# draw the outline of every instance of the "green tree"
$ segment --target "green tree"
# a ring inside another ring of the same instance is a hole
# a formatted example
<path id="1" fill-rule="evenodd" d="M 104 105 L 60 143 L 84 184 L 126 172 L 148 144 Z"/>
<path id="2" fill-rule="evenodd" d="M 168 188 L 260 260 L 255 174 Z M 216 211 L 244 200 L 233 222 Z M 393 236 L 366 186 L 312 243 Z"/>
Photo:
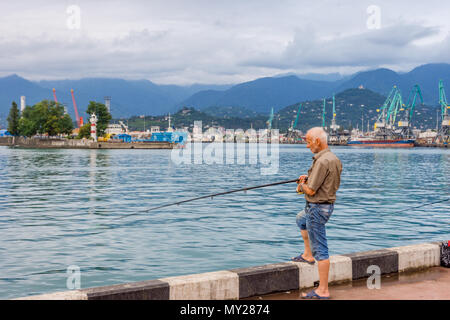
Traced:
<path id="1" fill-rule="evenodd" d="M 72 132 L 74 128 L 74 125 L 70 115 L 66 114 L 60 119 L 59 124 L 59 131 L 61 134 L 65 134 L 70 135 Z"/>
<path id="2" fill-rule="evenodd" d="M 8 127 L 7 128 L 8 132 L 12 134 L 13 135 L 19 135 L 19 129 L 20 113 L 18 108 L 16 102 L 12 102 L 12 105 L 7 119 L 8 123 Z"/>
<path id="3" fill-rule="evenodd" d="M 85 138 L 89 138 L 90 136 L 90 127 L 91 127 L 90 123 L 87 123 L 80 127 L 79 132 L 77 138 L 80 139 Z"/>
<path id="4" fill-rule="evenodd" d="M 37 121 L 33 118 L 34 116 L 34 111 L 33 107 L 27 106 L 23 112 L 22 116 L 19 122 L 19 131 L 21 135 L 25 136 L 30 137 L 36 134 L 37 132 Z"/>
<path id="5" fill-rule="evenodd" d="M 48 100 L 44 100 L 31 107 L 28 107 L 24 110 L 23 115 L 19 123 L 19 130 L 22 135 L 30 137 L 38 133 L 41 134 L 48 134 L 49 136 L 53 136 L 61 134 L 70 134 L 73 129 L 73 124 L 72 120 L 68 114 L 65 114 L 64 108 L 61 104 Z"/>
<path id="6" fill-rule="evenodd" d="M 101 103 L 90 101 L 90 102 L 86 111 L 87 114 L 89 115 L 88 118 L 89 119 L 92 113 L 95 113 L 98 119 L 97 126 L 97 135 L 98 137 L 103 136 L 107 127 L 109 123 L 112 118 L 105 105 Z"/>

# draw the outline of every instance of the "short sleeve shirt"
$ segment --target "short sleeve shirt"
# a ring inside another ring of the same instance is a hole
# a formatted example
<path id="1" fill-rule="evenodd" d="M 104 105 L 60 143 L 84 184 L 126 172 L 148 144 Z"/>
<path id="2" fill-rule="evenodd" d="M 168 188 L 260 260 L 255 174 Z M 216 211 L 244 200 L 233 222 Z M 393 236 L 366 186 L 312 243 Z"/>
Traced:
<path id="1" fill-rule="evenodd" d="M 316 192 L 313 197 L 305 194 L 305 198 L 308 202 L 315 203 L 334 203 L 336 199 L 336 193 L 340 185 L 340 177 L 342 170 L 342 164 L 335 154 L 331 152 L 329 148 L 326 148 L 313 156 L 313 162 L 311 167 L 308 171 L 308 175 L 307 186 Z"/>

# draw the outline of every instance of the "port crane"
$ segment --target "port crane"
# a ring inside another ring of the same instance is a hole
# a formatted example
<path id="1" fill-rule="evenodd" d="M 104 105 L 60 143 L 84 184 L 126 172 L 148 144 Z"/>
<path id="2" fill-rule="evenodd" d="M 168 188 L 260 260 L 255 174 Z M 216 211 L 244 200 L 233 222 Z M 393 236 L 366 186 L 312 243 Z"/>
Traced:
<path id="1" fill-rule="evenodd" d="M 395 129 L 396 118 L 398 113 L 401 108 L 405 107 L 405 105 L 403 102 L 401 94 L 399 90 L 397 90 L 395 94 L 394 99 L 392 100 L 388 110 L 387 117 L 388 122 L 389 126 L 391 129 Z"/>
<path id="2" fill-rule="evenodd" d="M 340 126 L 336 124 L 336 109 L 335 100 L 335 96 L 333 93 L 333 100 L 332 98 L 333 104 L 333 108 L 332 113 L 333 111 L 332 122 L 330 127 L 329 138 L 329 142 L 334 142 L 338 143 L 341 138 L 338 132 L 339 127 Z"/>
<path id="3" fill-rule="evenodd" d="M 383 104 L 380 108 L 381 109 L 377 109 L 377 112 L 381 112 L 380 113 L 375 123 L 374 128 L 376 131 L 377 129 L 382 130 L 386 128 L 387 122 L 386 124 L 387 118 L 387 113 L 390 105 L 394 99 L 395 96 L 397 91 L 397 87 L 393 86 L 388 96 Z"/>
<path id="4" fill-rule="evenodd" d="M 423 99 L 421 91 L 419 85 L 416 84 L 410 93 L 406 107 L 402 107 L 399 111 L 405 111 L 404 114 L 403 119 L 398 122 L 398 126 L 401 130 L 402 137 L 413 138 L 412 128 L 411 124 L 414 111 L 416 103 L 418 96 L 423 104 Z"/>
<path id="5" fill-rule="evenodd" d="M 269 132 L 272 128 L 272 124 L 274 116 L 274 111 L 272 107 L 271 109 L 271 113 L 269 118 L 266 123 L 267 123 L 268 127 Z"/>
<path id="6" fill-rule="evenodd" d="M 289 140 L 293 140 L 296 138 L 297 134 L 295 130 L 295 129 L 297 126 L 300 113 L 302 105 L 300 102 L 298 109 L 296 117 L 294 123 L 293 121 L 293 125 L 291 121 L 291 126 L 288 130 L 288 134 L 287 136 Z"/>
<path id="7" fill-rule="evenodd" d="M 298 109 L 295 121 L 292 128 L 294 131 L 297 125 L 301 109 L 302 105 L 303 104 L 300 104 Z"/>
<path id="8" fill-rule="evenodd" d="M 72 100 L 74 108 L 76 119 L 76 121 L 79 129 L 83 124 L 83 118 L 79 116 L 77 108 L 76 101 L 74 95 L 74 90 L 72 89 L 69 91 L 71 92 Z"/>
<path id="9" fill-rule="evenodd" d="M 323 98 L 323 105 L 322 120 L 322 128 L 325 129 L 325 122 L 326 106 L 326 100 L 327 99 Z"/>
<path id="10" fill-rule="evenodd" d="M 54 87 L 53 89 L 52 92 L 53 90 L 53 95 L 55 103 L 59 103 L 58 102 L 56 94 L 56 90 Z"/>
<path id="11" fill-rule="evenodd" d="M 124 122 L 119 120 L 119 124 L 121 125 L 122 129 L 124 132 L 124 133 L 128 134 L 129 132 L 128 126 L 123 123 Z"/>
<path id="12" fill-rule="evenodd" d="M 438 138 L 445 144 L 449 143 L 450 139 L 450 116 L 449 112 L 450 106 L 447 101 L 447 100 L 444 87 L 443 80 L 439 80 L 439 103 L 441 107 L 441 127 L 439 131 Z"/>
<path id="13" fill-rule="evenodd" d="M 394 85 L 389 94 L 383 105 L 380 109 L 377 109 L 377 112 L 381 112 L 380 113 L 374 126 L 376 136 L 381 136 L 385 139 L 389 136 L 394 136 L 394 127 L 397 115 L 399 111 L 404 105 L 401 94 L 398 88 Z"/>

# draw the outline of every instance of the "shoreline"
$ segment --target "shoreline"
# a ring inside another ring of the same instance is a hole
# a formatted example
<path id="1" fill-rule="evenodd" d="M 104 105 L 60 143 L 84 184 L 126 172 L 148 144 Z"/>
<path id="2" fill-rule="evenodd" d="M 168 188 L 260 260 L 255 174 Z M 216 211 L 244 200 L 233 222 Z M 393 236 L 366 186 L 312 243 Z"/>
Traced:
<path id="1" fill-rule="evenodd" d="M 43 139 L 35 138 L 13 137 L 0 137 L 0 146 L 33 149 L 116 149 L 173 149 L 177 147 L 175 143 L 167 142 L 96 142 L 91 140 L 65 139 Z M 330 142 L 328 146 L 348 146 L 360 148 L 377 148 L 384 149 L 386 148 L 403 149 L 407 147 L 385 146 L 353 145 L 349 145 L 345 143 Z M 450 148 L 450 145 L 418 143 L 417 142 L 412 146 L 406 148 L 440 148 L 445 149 Z M 280 142 L 279 145 L 306 145 L 306 143 L 292 143 Z M 214 141 L 201 141 L 202 144 L 214 143 Z M 225 141 L 224 144 L 228 143 L 232 143 L 236 144 L 238 142 L 229 142 Z M 196 142 L 188 142 L 192 144 Z M 247 145 L 249 142 L 245 142 Z"/>
<path id="2" fill-rule="evenodd" d="M 319 280 L 317 266 L 298 262 L 289 261 L 259 266 L 171 277 L 144 281 L 58 292 L 17 298 L 12 300 L 235 300 L 281 292 L 311 288 Z M 415 271 L 425 270 L 440 266 L 442 242 L 437 241 L 405 246 L 330 256 L 330 263 L 329 284 L 351 283 L 368 278 L 373 275 L 369 270 L 371 266 L 379 266 L 380 275 L 397 275 Z"/>
<path id="3" fill-rule="evenodd" d="M 84 139 L 80 140 L 76 139 L 43 139 L 35 138 L 13 137 L 0 137 L 0 146 L 5 146 L 17 148 L 34 149 L 171 149 L 175 148 L 175 143 L 169 142 L 132 142 L 128 143 L 124 142 L 100 142 Z"/>

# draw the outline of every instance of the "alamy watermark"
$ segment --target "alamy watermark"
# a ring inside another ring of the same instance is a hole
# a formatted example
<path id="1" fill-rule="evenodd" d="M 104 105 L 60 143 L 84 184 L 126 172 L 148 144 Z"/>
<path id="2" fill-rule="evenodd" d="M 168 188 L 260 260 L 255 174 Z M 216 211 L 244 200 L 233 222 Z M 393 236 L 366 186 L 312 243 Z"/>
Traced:
<path id="1" fill-rule="evenodd" d="M 216 164 L 221 165 L 226 164 L 255 165 L 260 164 L 260 173 L 263 175 L 272 175 L 278 173 L 279 165 L 279 140 L 280 136 L 278 130 L 259 130 L 249 129 L 245 131 L 241 129 L 221 129 L 211 128 L 207 131 L 203 133 L 201 121 L 195 121 L 194 126 L 191 143 L 184 148 L 178 149 L 173 149 L 171 155 L 172 162 L 177 165 L 184 164 Z"/>
<path id="2" fill-rule="evenodd" d="M 381 29 L 381 9 L 379 6 L 375 5 L 369 5 L 371 6 L 367 7 L 366 11 L 369 16 L 366 22 L 366 25 L 368 29 Z"/>
<path id="3" fill-rule="evenodd" d="M 77 30 L 81 29 L 81 8 L 77 5 L 69 5 L 71 6 L 67 7 L 66 12 L 68 15 L 66 22 L 67 28 L 71 30 Z"/>
<path id="4" fill-rule="evenodd" d="M 81 287 L 81 276 L 80 267 L 76 265 L 72 265 L 67 268 L 67 275 L 66 285 L 69 290 L 73 290 L 82 288 Z"/>
<path id="5" fill-rule="evenodd" d="M 367 280 L 367 288 L 370 289 L 381 289 L 381 270 L 379 266 L 375 265 L 370 265 L 367 269 L 367 273 L 370 274 L 371 274 Z"/>

